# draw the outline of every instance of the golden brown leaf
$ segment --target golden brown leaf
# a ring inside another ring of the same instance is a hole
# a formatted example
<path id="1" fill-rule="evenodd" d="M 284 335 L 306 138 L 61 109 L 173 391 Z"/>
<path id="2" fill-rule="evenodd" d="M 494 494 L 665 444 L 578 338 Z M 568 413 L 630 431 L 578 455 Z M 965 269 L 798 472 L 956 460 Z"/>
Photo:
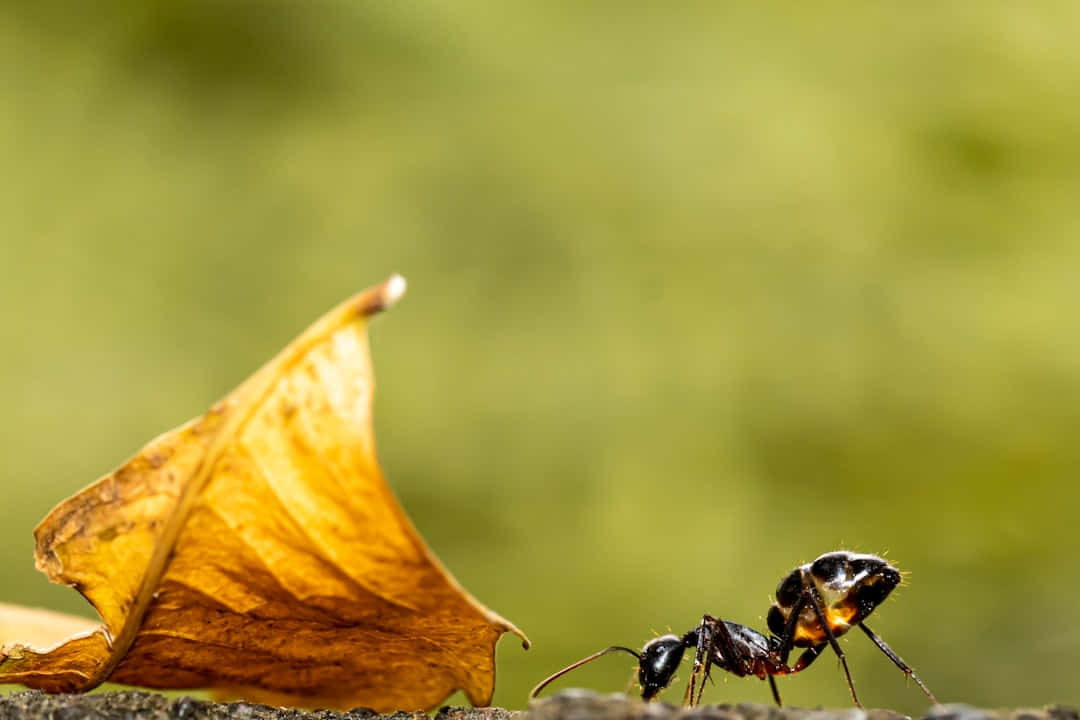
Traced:
<path id="1" fill-rule="evenodd" d="M 459 687 L 475 705 L 489 704 L 494 684 L 494 645 L 507 629 L 526 639 L 520 630 L 476 601 L 456 583 L 426 546 L 385 483 L 376 461 L 371 412 L 373 385 L 366 330 L 366 318 L 393 303 L 405 288 L 398 276 L 347 301 L 323 317 L 205 415 L 154 440 L 120 468 L 57 506 L 36 529 L 36 563 L 53 582 L 74 586 L 95 606 L 104 623 L 46 650 L 5 643 L 0 650 L 0 683 L 15 682 L 50 691 L 85 691 L 106 680 L 158 688 L 223 688 L 253 699 L 344 708 L 363 705 L 378 710 L 431 708 Z M 0 606 L 0 630 L 9 622 L 58 628 L 67 621 Z M 59 638 L 30 639 L 48 644 Z"/>

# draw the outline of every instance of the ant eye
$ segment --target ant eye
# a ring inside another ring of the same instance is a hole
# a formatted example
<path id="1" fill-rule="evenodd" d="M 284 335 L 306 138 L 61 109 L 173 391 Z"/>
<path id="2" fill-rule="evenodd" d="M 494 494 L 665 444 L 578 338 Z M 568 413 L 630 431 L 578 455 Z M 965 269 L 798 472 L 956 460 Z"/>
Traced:
<path id="1" fill-rule="evenodd" d="M 811 566 L 811 573 L 817 578 L 824 581 L 828 581 L 837 577 L 842 571 L 846 561 L 842 553 L 829 553 L 818 558 Z"/>
<path id="2" fill-rule="evenodd" d="M 779 585 L 776 592 L 776 596 L 778 604 L 784 607 L 788 607 L 792 606 L 797 602 L 802 590 L 801 574 L 799 569 L 796 569 L 783 579 Z"/>

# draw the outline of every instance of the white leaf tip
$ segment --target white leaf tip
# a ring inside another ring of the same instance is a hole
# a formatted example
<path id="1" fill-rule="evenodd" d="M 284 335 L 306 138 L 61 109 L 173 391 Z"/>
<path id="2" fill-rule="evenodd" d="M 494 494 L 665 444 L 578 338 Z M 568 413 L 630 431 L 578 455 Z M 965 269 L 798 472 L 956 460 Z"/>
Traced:
<path id="1" fill-rule="evenodd" d="M 397 302 L 404 294 L 407 288 L 407 283 L 405 279 L 402 275 L 395 273 L 385 283 L 383 296 L 384 298 L 384 305 L 387 309 Z"/>

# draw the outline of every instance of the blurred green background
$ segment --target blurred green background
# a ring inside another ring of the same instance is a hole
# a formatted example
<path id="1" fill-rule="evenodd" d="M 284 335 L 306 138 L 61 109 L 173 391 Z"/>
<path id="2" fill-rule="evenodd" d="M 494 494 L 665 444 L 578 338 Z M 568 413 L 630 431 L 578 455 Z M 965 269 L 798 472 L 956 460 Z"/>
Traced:
<path id="1" fill-rule="evenodd" d="M 793 567 L 835 547 L 887 553 L 911 578 L 870 623 L 944 700 L 1003 706 L 1080 701 L 1080 544 L 1077 529 L 1080 407 L 1080 7 L 1073 3 L 801 4 L 429 3 L 119 0 L 88 4 L 6 1 L 0 19 L 0 397 L 0 556 L 2 600 L 88 613 L 75 591 L 51 586 L 33 569 L 31 529 L 56 502 L 120 463 L 153 436 L 205 410 L 327 308 L 396 270 L 410 280 L 407 298 L 373 326 L 379 453 L 389 479 L 424 536 L 466 588 L 530 633 L 533 651 L 502 641 L 495 703 L 520 708 L 531 685 L 550 672 L 612 642 L 638 646 L 657 632 L 688 630 L 705 611 L 761 628 L 776 582 Z M 925 698 L 861 634 L 844 644 L 865 703 L 921 713 Z M 850 704 L 833 657 L 779 684 L 787 704 Z M 613 656 L 580 671 L 562 684 L 621 691 L 633 661 Z M 707 701 L 770 700 L 765 682 L 718 678 Z M 687 669 L 666 698 L 680 700 Z"/>

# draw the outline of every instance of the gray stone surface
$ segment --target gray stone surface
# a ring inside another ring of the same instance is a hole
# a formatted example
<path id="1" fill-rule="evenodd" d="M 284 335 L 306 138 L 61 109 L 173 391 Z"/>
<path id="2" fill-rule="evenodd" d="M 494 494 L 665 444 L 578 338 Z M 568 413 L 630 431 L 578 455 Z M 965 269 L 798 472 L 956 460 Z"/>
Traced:
<path id="1" fill-rule="evenodd" d="M 187 698 L 171 699 L 158 694 L 136 691 L 110 692 L 88 695 L 49 695 L 35 690 L 0 697 L 0 720 L 281 720 L 429 720 L 428 713 L 398 713 L 383 715 L 361 708 L 345 712 L 321 710 L 312 711 L 271 707 L 243 702 L 218 703 Z M 661 702 L 644 703 L 625 695 L 569 690 L 532 703 L 527 711 L 510 711 L 498 708 L 442 708 L 433 720 L 907 720 L 905 716 L 885 710 L 779 708 L 760 704 L 710 705 L 688 709 Z M 960 705 L 946 705 L 935 709 L 925 720 L 1080 720 L 1076 709 L 1055 706 L 1035 709 L 987 710 Z"/>

